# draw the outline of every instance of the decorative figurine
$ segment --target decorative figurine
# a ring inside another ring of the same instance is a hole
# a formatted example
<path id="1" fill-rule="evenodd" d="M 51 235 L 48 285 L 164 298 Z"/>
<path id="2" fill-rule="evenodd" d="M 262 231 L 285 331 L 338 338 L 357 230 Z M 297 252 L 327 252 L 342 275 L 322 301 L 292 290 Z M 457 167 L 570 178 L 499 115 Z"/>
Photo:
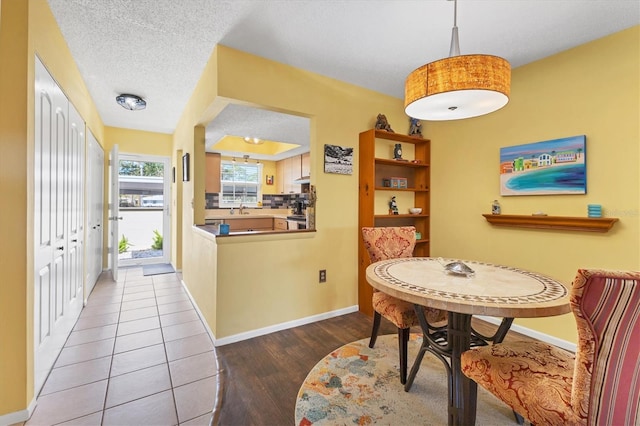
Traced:
<path id="1" fill-rule="evenodd" d="M 389 210 L 390 214 L 397 215 L 399 214 L 396 202 L 396 198 L 397 197 L 393 196 L 390 201 L 389 204 Z"/>
<path id="2" fill-rule="evenodd" d="M 378 114 L 377 119 L 375 126 L 375 129 L 387 131 L 393 133 L 395 132 L 391 129 L 391 128 L 390 124 L 389 124 L 385 115 L 383 114 Z"/>
<path id="3" fill-rule="evenodd" d="M 421 123 L 419 119 L 409 117 L 410 122 L 410 126 L 408 135 L 411 136 L 415 136 L 421 138 L 423 137 L 421 129 Z"/>
<path id="4" fill-rule="evenodd" d="M 492 214 L 496 215 L 500 215 L 501 213 L 501 207 L 498 201 L 499 200 L 494 200 L 492 204 Z"/>
<path id="5" fill-rule="evenodd" d="M 394 145 L 393 155 L 395 160 L 402 160 L 402 147 L 400 143 Z"/>

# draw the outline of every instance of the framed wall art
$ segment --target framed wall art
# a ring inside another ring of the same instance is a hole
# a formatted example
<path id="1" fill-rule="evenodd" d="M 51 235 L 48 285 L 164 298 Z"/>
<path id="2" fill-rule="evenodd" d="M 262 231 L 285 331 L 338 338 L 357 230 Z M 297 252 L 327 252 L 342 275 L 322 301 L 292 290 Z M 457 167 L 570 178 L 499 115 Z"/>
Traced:
<path id="1" fill-rule="evenodd" d="M 351 175 L 353 172 L 353 148 L 346 147 L 342 147 L 334 145 L 324 144 L 324 172 L 329 173 Z"/>
<path id="2" fill-rule="evenodd" d="M 586 135 L 576 136 L 507 147 L 500 149 L 500 194 L 504 196 L 531 195 L 582 194 L 586 194 Z"/>

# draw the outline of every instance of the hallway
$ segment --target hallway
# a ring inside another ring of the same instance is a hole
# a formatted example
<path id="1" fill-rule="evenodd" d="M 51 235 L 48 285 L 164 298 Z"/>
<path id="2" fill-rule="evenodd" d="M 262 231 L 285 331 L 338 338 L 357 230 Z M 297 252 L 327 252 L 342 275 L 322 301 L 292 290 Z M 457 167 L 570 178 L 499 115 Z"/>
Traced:
<path id="1" fill-rule="evenodd" d="M 59 424 L 88 425 L 209 425 L 219 386 L 219 370 L 215 349 L 202 321 L 195 310 L 176 273 L 148 276 L 144 276 L 142 267 L 120 268 L 118 282 L 113 282 L 109 273 L 102 274 L 40 393 L 34 413 L 26 425 L 43 426 Z"/>

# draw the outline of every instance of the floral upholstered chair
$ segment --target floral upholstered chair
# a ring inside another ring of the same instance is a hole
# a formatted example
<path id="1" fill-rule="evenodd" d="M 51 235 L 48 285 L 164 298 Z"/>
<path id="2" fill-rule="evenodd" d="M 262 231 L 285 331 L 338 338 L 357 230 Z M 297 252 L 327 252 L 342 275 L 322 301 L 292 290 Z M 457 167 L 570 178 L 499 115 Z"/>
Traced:
<path id="1" fill-rule="evenodd" d="M 581 269 L 574 280 L 570 296 L 571 307 L 577 323 L 578 333 L 577 351 L 575 355 L 544 343 L 504 343 L 470 350 L 462 354 L 462 370 L 466 375 L 501 399 L 533 424 L 568 425 L 640 425 L 640 272 L 621 272 Z"/>
<path id="2" fill-rule="evenodd" d="M 412 303 L 401 300 L 374 289 L 372 300 L 374 311 L 374 318 L 369 347 L 374 348 L 382 316 L 393 323 L 398 329 L 399 352 L 400 362 L 400 379 L 402 384 L 406 384 L 407 376 L 407 351 L 410 332 L 410 327 L 420 325 Z M 388 259 L 412 257 L 416 240 L 415 233 L 415 227 L 411 226 L 403 227 L 362 227 L 362 234 L 365 247 L 372 263 Z M 445 312 L 437 309 L 426 309 L 427 320 L 434 323 L 445 319 Z"/>

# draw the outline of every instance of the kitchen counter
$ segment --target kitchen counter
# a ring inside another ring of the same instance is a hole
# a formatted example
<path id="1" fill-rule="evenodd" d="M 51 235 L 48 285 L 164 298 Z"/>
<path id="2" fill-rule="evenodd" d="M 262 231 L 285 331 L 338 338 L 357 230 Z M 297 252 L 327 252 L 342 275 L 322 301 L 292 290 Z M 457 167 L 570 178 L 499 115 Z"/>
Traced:
<path id="1" fill-rule="evenodd" d="M 294 233 L 304 233 L 315 232 L 315 229 L 283 230 L 266 230 L 244 231 L 232 231 L 228 234 L 219 234 L 218 227 L 217 225 L 196 225 L 197 228 L 216 236 L 216 238 L 222 238 L 238 236 L 261 235 L 289 234 Z"/>
<path id="2" fill-rule="evenodd" d="M 244 214 L 240 214 L 239 209 L 234 209 L 234 214 L 230 214 L 230 209 L 209 209 L 205 210 L 205 219 L 227 219 L 253 217 L 264 217 L 281 218 L 286 219 L 286 216 L 291 214 L 291 209 L 255 209 L 247 208 Z"/>

